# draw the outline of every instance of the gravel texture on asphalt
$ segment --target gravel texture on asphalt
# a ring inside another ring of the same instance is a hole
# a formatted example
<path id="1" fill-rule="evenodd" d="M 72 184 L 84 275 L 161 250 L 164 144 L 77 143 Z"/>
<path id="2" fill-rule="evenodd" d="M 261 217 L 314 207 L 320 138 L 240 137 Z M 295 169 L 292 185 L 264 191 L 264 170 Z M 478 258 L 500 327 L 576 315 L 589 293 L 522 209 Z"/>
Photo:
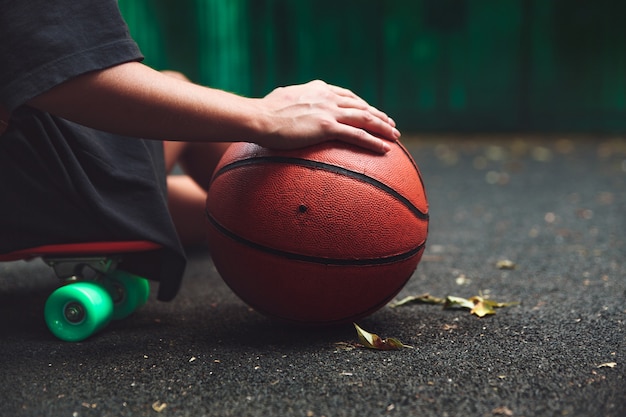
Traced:
<path id="1" fill-rule="evenodd" d="M 431 219 L 427 250 L 416 272 L 397 298 L 426 293 L 439 297 L 480 295 L 499 301 L 520 301 L 520 305 L 498 309 L 495 315 L 479 318 L 464 309 L 444 309 L 438 305 L 416 304 L 384 309 L 358 322 L 361 327 L 383 337 L 396 337 L 414 349 L 375 351 L 356 346 L 357 336 L 352 324 L 324 329 L 298 328 L 277 323 L 249 309 L 223 284 L 205 249 L 192 249 L 182 291 L 172 303 L 160 303 L 152 297 L 146 306 L 128 319 L 115 323 L 83 343 L 63 343 L 51 336 L 42 320 L 45 298 L 58 284 L 51 270 L 40 261 L 0 263 L 0 416 L 309 416 L 625 416 L 626 408 L 626 139 L 607 137 L 473 136 L 414 137 L 404 140 L 421 169 L 429 196 Z M 512 260 L 515 269 L 499 269 L 498 261 Z"/>

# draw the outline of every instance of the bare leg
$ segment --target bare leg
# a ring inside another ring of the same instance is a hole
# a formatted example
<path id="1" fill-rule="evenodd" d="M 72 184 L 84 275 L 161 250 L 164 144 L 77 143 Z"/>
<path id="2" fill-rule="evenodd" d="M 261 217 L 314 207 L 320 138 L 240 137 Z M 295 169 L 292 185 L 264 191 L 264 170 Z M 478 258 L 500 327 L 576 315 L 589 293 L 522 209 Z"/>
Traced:
<path id="1" fill-rule="evenodd" d="M 206 194 L 188 175 L 171 175 L 167 177 L 168 193 L 168 207 L 180 239 L 184 246 L 196 245 L 204 243 L 206 239 L 206 228 L 204 214 Z"/>
<path id="2" fill-rule="evenodd" d="M 168 189 L 168 206 L 181 241 L 185 245 L 203 244 L 206 240 L 206 226 L 204 214 L 208 186 L 213 172 L 219 160 L 229 144 L 225 143 L 212 143 L 192 144 L 181 142 L 165 142 L 165 157 L 167 169 L 169 173 L 178 162 L 187 175 L 168 175 L 167 181 Z"/>
<path id="3" fill-rule="evenodd" d="M 181 241 L 185 246 L 206 243 L 206 226 L 204 214 L 209 183 L 214 170 L 221 157 L 229 145 L 228 143 L 204 143 L 164 142 L 166 167 L 169 174 L 177 163 L 181 166 L 186 175 L 168 175 L 167 181 L 168 189 L 168 206 Z"/>

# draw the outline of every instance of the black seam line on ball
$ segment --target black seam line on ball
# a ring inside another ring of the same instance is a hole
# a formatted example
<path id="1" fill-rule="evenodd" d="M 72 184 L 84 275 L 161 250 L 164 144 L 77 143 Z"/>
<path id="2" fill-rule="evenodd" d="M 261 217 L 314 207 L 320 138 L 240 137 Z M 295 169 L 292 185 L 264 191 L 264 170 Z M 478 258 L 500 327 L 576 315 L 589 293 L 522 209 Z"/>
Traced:
<path id="1" fill-rule="evenodd" d="M 256 243 L 246 239 L 232 232 L 217 222 L 207 211 L 206 214 L 208 219 L 215 228 L 221 233 L 231 239 L 239 243 L 254 249 L 291 260 L 301 261 L 326 265 L 341 266 L 370 266 L 390 264 L 406 260 L 417 254 L 425 246 L 425 242 L 419 245 L 415 248 L 401 254 L 378 258 L 350 259 L 330 258 L 306 255 L 280 250 Z"/>
<path id="2" fill-rule="evenodd" d="M 390 195 L 399 201 L 404 205 L 418 218 L 424 220 L 429 220 L 429 214 L 423 212 L 413 204 L 406 198 L 392 188 L 381 182 L 364 174 L 334 165 L 321 162 L 291 157 L 269 156 L 263 157 L 255 157 L 234 162 L 223 167 L 215 174 L 214 179 L 226 172 L 242 166 L 253 165 L 260 163 L 271 163 L 292 164 L 314 169 L 318 169 L 337 174 L 353 178 L 376 187 Z"/>

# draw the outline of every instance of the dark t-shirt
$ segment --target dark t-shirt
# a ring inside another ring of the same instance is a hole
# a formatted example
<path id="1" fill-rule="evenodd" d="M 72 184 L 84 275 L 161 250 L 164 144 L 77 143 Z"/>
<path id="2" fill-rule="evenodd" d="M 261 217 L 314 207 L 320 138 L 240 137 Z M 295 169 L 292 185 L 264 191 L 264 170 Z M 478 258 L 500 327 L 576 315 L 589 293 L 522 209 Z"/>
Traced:
<path id="1" fill-rule="evenodd" d="M 28 107 L 24 103 L 41 93 L 80 74 L 142 59 L 139 49 L 131 38 L 114 0 L 30 0 L 26 1 L 0 0 L 0 104 L 12 113 L 7 131 L 0 136 L 0 253 L 49 244 L 107 241 L 148 240 L 163 245 L 164 249 L 153 253 L 126 256 L 124 268 L 159 282 L 159 300 L 170 300 L 177 293 L 185 265 L 185 257 L 167 208 L 163 146 L 161 142 L 122 137 L 88 128 Z"/>

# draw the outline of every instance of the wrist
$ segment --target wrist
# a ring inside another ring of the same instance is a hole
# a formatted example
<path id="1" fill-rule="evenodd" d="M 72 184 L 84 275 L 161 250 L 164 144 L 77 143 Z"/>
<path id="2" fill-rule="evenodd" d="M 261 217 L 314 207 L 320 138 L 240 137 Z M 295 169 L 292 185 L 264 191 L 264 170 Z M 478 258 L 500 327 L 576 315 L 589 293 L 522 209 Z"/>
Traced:
<path id="1" fill-rule="evenodd" d="M 253 133 L 249 141 L 256 143 L 264 147 L 275 147 L 280 141 L 279 127 L 281 122 L 275 112 L 261 99 L 251 99 L 253 104 L 252 117 L 248 118 L 250 128 Z"/>

